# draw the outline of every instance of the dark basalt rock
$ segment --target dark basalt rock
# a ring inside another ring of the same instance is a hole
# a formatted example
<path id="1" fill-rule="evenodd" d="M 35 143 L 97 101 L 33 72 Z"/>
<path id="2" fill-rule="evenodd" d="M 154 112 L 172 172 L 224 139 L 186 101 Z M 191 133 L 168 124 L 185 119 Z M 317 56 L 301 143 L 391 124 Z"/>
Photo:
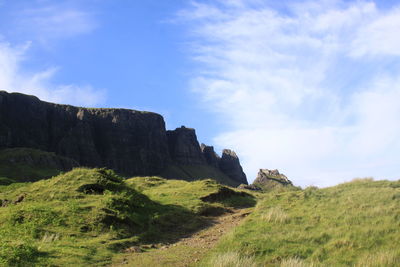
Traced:
<path id="1" fill-rule="evenodd" d="M 237 182 L 239 183 L 237 184 L 248 184 L 246 176 L 240 164 L 239 159 L 235 152 L 229 149 L 224 149 L 222 153 L 222 156 L 219 162 L 219 166 L 222 172 L 223 172 L 227 175 L 233 180 Z"/>
<path id="2" fill-rule="evenodd" d="M 207 164 L 216 168 L 219 168 L 219 165 L 220 157 L 215 153 L 214 148 L 213 146 L 208 146 L 202 143 L 200 147 Z"/>
<path id="3" fill-rule="evenodd" d="M 82 108 L 66 105 L 61 105 L 44 102 L 33 96 L 29 96 L 17 93 L 8 93 L 1 90 L 0 95 L 0 148 L 25 147 L 38 149 L 51 152 L 76 160 L 81 166 L 96 167 L 109 167 L 120 173 L 128 175 L 150 175 L 159 173 L 170 161 L 166 139 L 164 119 L 159 114 L 122 109 L 96 109 Z"/>
<path id="4" fill-rule="evenodd" d="M 51 164 L 64 165 L 62 169 L 69 169 L 76 165 L 84 167 L 107 167 L 123 175 L 132 176 L 142 176 L 159 175 L 172 166 L 190 166 L 197 170 L 192 173 L 186 173 L 188 177 L 200 177 L 199 168 L 195 166 L 207 166 L 209 173 L 221 173 L 232 181 L 226 183 L 232 185 L 247 184 L 247 180 L 236 154 L 230 150 L 224 150 L 221 159 L 214 151 L 213 147 L 204 145 L 200 146 L 194 129 L 182 127 L 172 131 L 166 131 L 163 117 L 155 113 L 124 109 L 102 108 L 85 108 L 49 103 L 40 100 L 36 97 L 17 93 L 8 93 L 0 90 L 0 149 L 15 148 L 30 148 L 53 153 L 58 156 L 62 156 L 72 160 L 69 165 L 64 161 L 58 161 L 54 158 L 42 157 L 41 161 Z M 22 160 L 31 161 L 27 157 Z"/>
<path id="5" fill-rule="evenodd" d="M 206 164 L 206 161 L 200 148 L 200 146 L 194 129 L 183 126 L 171 131 L 167 131 L 167 136 L 170 154 L 173 162 L 177 164 L 189 165 L 190 164 Z"/>

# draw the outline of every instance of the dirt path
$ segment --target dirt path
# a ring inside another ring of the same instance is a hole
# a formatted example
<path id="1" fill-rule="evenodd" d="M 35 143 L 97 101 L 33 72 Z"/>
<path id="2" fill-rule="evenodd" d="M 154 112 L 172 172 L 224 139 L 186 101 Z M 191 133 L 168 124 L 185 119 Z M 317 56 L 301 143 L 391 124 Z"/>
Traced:
<path id="1" fill-rule="evenodd" d="M 122 259 L 117 261 L 113 266 L 149 266 L 154 267 L 159 266 L 184 267 L 193 265 L 201 259 L 211 249 L 215 246 L 222 236 L 231 231 L 235 227 L 251 212 L 252 208 L 242 209 L 232 210 L 232 212 L 218 217 L 210 217 L 213 221 L 213 225 L 196 233 L 189 237 L 183 238 L 173 244 L 164 245 L 159 248 L 148 249 L 147 251 L 142 252 L 138 249 L 133 248 L 130 252 L 125 253 Z"/>

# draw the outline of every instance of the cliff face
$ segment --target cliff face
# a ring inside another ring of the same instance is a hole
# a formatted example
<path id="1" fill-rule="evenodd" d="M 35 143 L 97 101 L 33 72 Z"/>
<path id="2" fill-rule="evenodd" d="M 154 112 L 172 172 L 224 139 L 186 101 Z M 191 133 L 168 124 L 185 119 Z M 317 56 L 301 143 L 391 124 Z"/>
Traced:
<path id="1" fill-rule="evenodd" d="M 169 150 L 174 164 L 183 165 L 207 165 L 222 173 L 230 179 L 232 183 L 230 184 L 236 186 L 242 184 L 247 184 L 247 179 L 241 167 L 239 159 L 234 151 L 228 149 L 224 149 L 221 158 L 216 154 L 213 147 L 202 144 L 200 147 L 194 129 L 188 128 L 183 126 L 172 131 L 167 131 Z"/>
<path id="2" fill-rule="evenodd" d="M 12 93 L 0 92 L 0 148 L 25 147 L 49 151 L 78 161 L 82 166 L 95 167 L 106 166 L 126 175 L 150 175 L 159 173 L 170 161 L 166 139 L 164 119 L 159 114 L 121 109 L 93 109 L 81 108 L 65 105 L 59 105 L 41 101 L 36 97 Z"/>
<path id="3" fill-rule="evenodd" d="M 159 175 L 171 166 L 202 166 L 191 173 L 185 170 L 186 174 L 194 179 L 203 178 L 201 174 L 197 173 L 198 169 L 208 168 L 204 175 L 211 179 L 210 174 L 221 172 L 232 180 L 233 185 L 247 182 L 237 157 L 232 151 L 224 153 L 221 158 L 215 153 L 213 147 L 207 146 L 200 146 L 194 129 L 182 127 L 172 131 L 166 131 L 163 116 L 154 113 L 123 109 L 101 109 L 83 108 L 40 101 L 37 97 L 0 91 L 0 149 L 21 147 L 37 149 L 49 152 L 75 160 L 80 166 L 95 167 L 108 167 L 122 174 L 132 176 Z M 172 176 L 168 178 L 180 178 Z"/>
<path id="4" fill-rule="evenodd" d="M 186 165 L 191 164 L 206 164 L 205 160 L 195 133 L 194 129 L 183 127 L 179 128 L 172 131 L 167 131 L 167 138 L 169 146 L 169 151 L 173 162 L 178 164 L 182 164 Z"/>
<path id="5" fill-rule="evenodd" d="M 200 147 L 204 157 L 208 165 L 212 166 L 216 168 L 219 168 L 220 157 L 215 152 L 213 146 L 208 146 L 204 144 L 201 144 L 201 147 Z"/>
<path id="6" fill-rule="evenodd" d="M 240 184 L 248 184 L 246 176 L 240 164 L 239 159 L 235 152 L 231 150 L 228 149 L 224 149 L 219 164 L 221 171 L 227 174 L 232 179 Z"/>

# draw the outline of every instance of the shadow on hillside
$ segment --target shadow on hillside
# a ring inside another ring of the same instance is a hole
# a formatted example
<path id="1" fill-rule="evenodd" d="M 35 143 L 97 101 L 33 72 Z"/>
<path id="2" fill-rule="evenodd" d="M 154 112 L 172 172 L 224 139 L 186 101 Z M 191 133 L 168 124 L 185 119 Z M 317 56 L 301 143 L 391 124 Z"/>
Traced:
<path id="1" fill-rule="evenodd" d="M 232 213 L 234 209 L 253 207 L 256 203 L 255 197 L 249 194 L 241 192 L 237 194 L 228 193 L 223 189 L 220 196 L 216 193 L 210 194 L 210 197 L 203 200 L 205 203 L 216 202 L 224 204 L 224 206 L 214 205 L 206 205 L 196 213 L 188 209 L 178 205 L 164 205 L 153 201 L 154 207 L 152 217 L 145 230 L 140 234 L 139 242 L 129 242 L 129 240 L 119 242 L 111 249 L 120 250 L 132 246 L 150 246 L 175 243 L 181 239 L 189 237 L 198 232 L 213 226 L 218 222 L 218 217 L 228 213 Z"/>

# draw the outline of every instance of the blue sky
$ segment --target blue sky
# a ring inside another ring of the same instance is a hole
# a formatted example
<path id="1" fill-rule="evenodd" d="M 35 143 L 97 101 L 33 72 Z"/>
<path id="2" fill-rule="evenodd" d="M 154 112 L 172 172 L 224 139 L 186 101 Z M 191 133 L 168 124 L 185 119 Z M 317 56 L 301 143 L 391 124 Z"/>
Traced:
<path id="1" fill-rule="evenodd" d="M 354 1 L 334 0 L 312 1 L 220 0 L 197 1 L 169 0 L 124 1 L 120 0 L 53 1 L 45 0 L 0 0 L 0 89 L 37 95 L 44 100 L 75 105 L 103 107 L 121 107 L 158 112 L 164 116 L 169 130 L 184 125 L 196 128 L 200 142 L 214 145 L 218 151 L 226 147 L 234 149 L 239 155 L 249 180 L 253 180 L 259 168 L 278 168 L 297 184 L 323 186 L 336 184 L 357 177 L 373 176 L 378 179 L 399 179 L 400 129 L 400 1 Z"/>

